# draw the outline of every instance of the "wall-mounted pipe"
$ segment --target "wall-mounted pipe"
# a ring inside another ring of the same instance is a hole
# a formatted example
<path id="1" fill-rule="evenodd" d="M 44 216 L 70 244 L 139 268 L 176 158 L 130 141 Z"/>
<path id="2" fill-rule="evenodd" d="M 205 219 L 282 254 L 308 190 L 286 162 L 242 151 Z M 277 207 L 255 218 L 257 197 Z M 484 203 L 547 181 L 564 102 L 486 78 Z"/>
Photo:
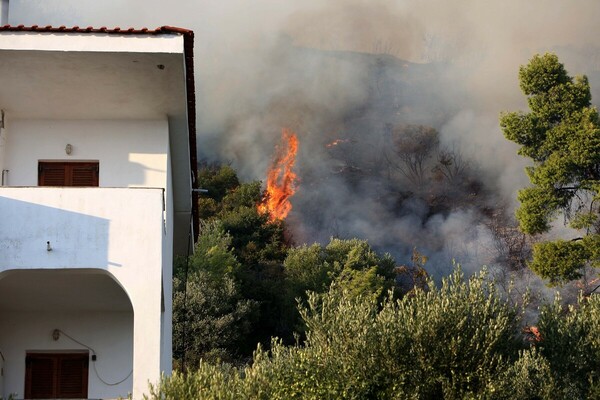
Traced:
<path id="1" fill-rule="evenodd" d="M 5 170 L 7 169 L 3 170 L 2 169 L 1 180 L 1 186 L 5 186 L 6 181 L 5 176 L 8 174 L 9 170 Z"/>

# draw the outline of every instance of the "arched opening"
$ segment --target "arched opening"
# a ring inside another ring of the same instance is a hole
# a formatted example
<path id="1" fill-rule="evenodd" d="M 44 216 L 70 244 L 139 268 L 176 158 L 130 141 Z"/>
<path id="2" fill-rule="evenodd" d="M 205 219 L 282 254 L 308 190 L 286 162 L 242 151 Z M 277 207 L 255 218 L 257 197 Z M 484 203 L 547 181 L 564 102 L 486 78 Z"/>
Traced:
<path id="1" fill-rule="evenodd" d="M 3 378 L 0 387 L 0 397 L 15 394 L 15 398 L 114 398 L 126 395 L 132 391 L 133 348 L 133 307 L 126 292 L 109 272 L 98 269 L 40 269 L 22 270 L 0 272 L 0 350 L 4 357 Z"/>

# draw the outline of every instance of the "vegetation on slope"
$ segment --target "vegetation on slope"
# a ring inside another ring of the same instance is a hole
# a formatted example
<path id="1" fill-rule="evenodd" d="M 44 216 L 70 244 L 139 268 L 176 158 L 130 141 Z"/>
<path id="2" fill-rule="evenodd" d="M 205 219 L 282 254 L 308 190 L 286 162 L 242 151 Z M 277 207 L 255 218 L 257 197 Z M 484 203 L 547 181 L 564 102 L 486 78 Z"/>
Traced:
<path id="1" fill-rule="evenodd" d="M 259 182 L 240 183 L 234 171 L 228 166 L 203 168 L 200 173 L 201 185 L 209 190 L 208 195 L 200 200 L 203 217 L 202 229 L 193 255 L 176 263 L 174 275 L 174 355 L 176 368 L 196 368 L 201 359 L 226 361 L 238 364 L 249 361 L 258 342 L 268 349 L 272 337 L 280 337 L 287 345 L 295 342 L 295 334 L 302 334 L 304 327 L 297 308 L 297 300 L 305 302 L 307 290 L 319 293 L 325 293 L 334 282 L 345 287 L 356 295 L 368 295 L 375 299 L 382 299 L 389 289 L 395 289 L 396 265 L 390 255 L 377 255 L 366 241 L 356 239 L 348 240 L 332 239 L 329 244 L 294 247 L 285 239 L 283 221 L 270 222 L 268 216 L 258 212 L 256 206 L 261 197 Z"/>
<path id="2" fill-rule="evenodd" d="M 521 333 L 521 309 L 501 296 L 484 271 L 466 280 L 458 269 L 437 288 L 430 280 L 428 286 L 400 299 L 386 298 L 381 303 L 372 296 L 357 296 L 340 284 L 333 284 L 326 294 L 310 293 L 305 306 L 300 306 L 300 312 L 307 329 L 305 342 L 287 347 L 276 338 L 268 351 L 259 346 L 250 365 L 237 368 L 229 364 L 200 362 L 196 371 L 187 374 L 175 373 L 153 389 L 152 398 L 179 399 L 468 399 L 569 399 L 596 398 L 600 393 L 600 297 L 582 298 L 577 306 L 563 310 L 558 302 L 544 308 L 539 321 L 539 334 L 528 338 Z"/>
<path id="3" fill-rule="evenodd" d="M 366 241 L 333 239 L 325 246 L 317 244 L 294 247 L 287 238 L 283 221 L 272 222 L 255 207 L 261 198 L 260 182 L 240 183 L 231 167 L 204 167 L 200 172 L 202 186 L 209 189 L 209 195 L 201 199 L 203 229 L 193 256 L 179 262 L 175 270 L 174 317 L 175 366 L 181 370 L 151 389 L 153 399 L 411 399 L 575 399 L 600 397 L 600 297 L 581 297 L 578 303 L 565 308 L 559 299 L 542 307 L 537 327 L 523 327 L 523 306 L 512 302 L 510 293 L 500 293 L 485 271 L 466 279 L 458 268 L 438 287 L 421 272 L 425 257 L 415 253 L 413 270 L 408 269 L 411 287 L 400 289 L 407 267 L 398 267 L 389 255 L 378 255 Z M 599 212 L 600 118 L 590 103 L 589 86 L 585 77 L 571 78 L 554 55 L 536 56 L 520 70 L 521 87 L 528 98 L 531 113 L 504 113 L 500 121 L 506 137 L 521 145 L 520 153 L 534 160 L 527 172 L 533 185 L 519 192 L 521 206 L 516 214 L 523 232 L 534 235 L 549 231 L 553 219 L 561 213 L 582 236 L 570 241 L 558 240 L 535 243 L 530 267 L 553 285 L 579 278 L 584 268 L 597 267 L 600 251 Z M 436 131 L 425 126 L 390 126 L 389 130 L 396 147 L 384 159 L 390 177 L 394 172 L 412 183 L 413 195 L 419 197 L 433 210 L 447 211 L 445 204 L 468 203 L 465 193 L 479 193 L 480 185 L 457 152 L 440 149 Z M 521 268 L 528 255 L 527 246 L 520 245 L 516 252 L 506 251 L 508 268 Z M 494 213 L 486 209 L 487 196 L 482 196 L 482 210 L 489 213 L 490 228 L 501 240 L 506 223 L 500 220 L 497 232 L 493 230 Z M 425 183 L 431 180 L 440 183 L 434 193 Z M 516 236 L 509 230 L 506 245 Z"/>

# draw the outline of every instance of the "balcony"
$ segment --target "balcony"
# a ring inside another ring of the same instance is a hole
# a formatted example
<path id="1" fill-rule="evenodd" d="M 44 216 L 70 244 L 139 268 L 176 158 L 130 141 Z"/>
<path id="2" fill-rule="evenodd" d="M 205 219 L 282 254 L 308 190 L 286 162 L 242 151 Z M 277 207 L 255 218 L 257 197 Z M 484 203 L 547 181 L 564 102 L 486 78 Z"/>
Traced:
<path id="1" fill-rule="evenodd" d="M 110 270 L 125 268 L 143 268 L 144 259 L 161 260 L 166 237 L 165 229 L 164 190 L 155 188 L 82 188 L 60 187 L 0 187 L 0 272 L 12 269 L 81 268 L 96 268 Z"/>

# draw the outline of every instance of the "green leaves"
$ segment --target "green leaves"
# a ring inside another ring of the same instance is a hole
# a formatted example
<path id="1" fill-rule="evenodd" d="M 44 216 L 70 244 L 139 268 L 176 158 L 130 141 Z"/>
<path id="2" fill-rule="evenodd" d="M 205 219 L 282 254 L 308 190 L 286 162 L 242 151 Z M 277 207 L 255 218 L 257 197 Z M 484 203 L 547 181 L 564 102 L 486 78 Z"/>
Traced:
<path id="1" fill-rule="evenodd" d="M 551 220 L 562 213 L 574 229 L 584 230 L 583 236 L 600 232 L 600 226 L 597 222 L 600 215 L 600 203 L 598 199 L 600 184 L 600 124 L 597 110 L 590 106 L 591 98 L 589 83 L 586 76 L 570 78 L 555 54 L 534 55 L 528 65 L 520 67 L 519 74 L 521 88 L 528 97 L 530 113 L 514 112 L 501 114 L 500 124 L 506 138 L 521 145 L 519 154 L 532 158 L 534 164 L 526 170 L 533 186 L 519 191 L 518 198 L 521 204 L 516 213 L 522 231 L 529 234 L 539 234 L 551 230 Z M 534 250 L 531 268 L 542 277 L 549 279 L 551 286 L 581 277 L 581 268 L 595 264 L 592 255 L 595 251 L 587 245 L 559 241 L 552 244 L 539 244 Z"/>
<path id="2" fill-rule="evenodd" d="M 525 342 L 520 334 L 522 310 L 501 296 L 484 271 L 466 279 L 458 268 L 439 287 L 430 281 L 426 290 L 418 289 L 401 299 L 387 298 L 381 303 L 369 296 L 357 296 L 335 283 L 326 294 L 310 294 L 300 312 L 307 326 L 306 341 L 286 347 L 281 340 L 273 339 L 269 352 L 258 346 L 251 364 L 238 368 L 219 362 L 200 362 L 196 371 L 163 378 L 160 385 L 152 388 L 152 399 L 171 400 L 220 399 L 336 399 L 486 399 L 509 400 L 597 398 L 600 388 L 600 296 L 581 297 L 577 305 L 565 308 L 559 300 L 542 308 L 538 325 L 540 341 Z"/>
<path id="3" fill-rule="evenodd" d="M 560 200 L 555 197 L 553 189 L 538 187 L 529 187 L 519 191 L 518 198 L 522 206 L 517 210 L 516 215 L 520 223 L 520 227 L 523 232 L 530 234 L 535 234 L 544 232 L 548 230 L 550 226 L 549 224 L 557 212 Z"/>
<path id="4" fill-rule="evenodd" d="M 290 298 L 306 298 L 306 291 L 312 291 L 321 293 L 327 291 L 332 282 L 336 282 L 355 295 L 372 296 L 376 299 L 382 299 L 384 293 L 394 286 L 395 272 L 394 274 L 395 262 L 389 255 L 380 256 L 375 253 L 367 241 L 356 239 L 345 240 L 331 239 L 330 243 L 324 248 L 317 244 L 290 249 L 284 264 L 284 270 Z"/>
<path id="5" fill-rule="evenodd" d="M 568 399 L 597 398 L 600 381 L 600 296 L 580 297 L 578 304 L 565 308 L 561 303 L 559 298 L 552 304 L 545 306 L 542 310 L 538 327 L 544 338 L 539 346 L 539 353 L 545 357 L 550 367 L 549 379 L 555 381 L 558 385 L 554 398 L 561 398 Z"/>
<path id="6" fill-rule="evenodd" d="M 589 253 L 583 243 L 578 241 L 577 242 L 558 240 L 553 242 L 544 242 L 535 244 L 533 248 L 533 261 L 529 263 L 529 267 L 537 274 L 544 279 L 549 279 L 550 285 L 562 284 L 581 277 L 581 270 L 586 264 L 589 257 Z"/>
<path id="7" fill-rule="evenodd" d="M 550 285 L 562 284 L 581 277 L 583 268 L 589 265 L 596 268 L 600 266 L 600 234 L 586 235 L 582 240 L 568 241 L 558 240 L 553 242 L 537 243 L 533 249 L 534 259 L 529 265 L 532 270 L 542 277 L 549 280 Z"/>
<path id="8" fill-rule="evenodd" d="M 543 56 L 535 55 L 527 66 L 521 66 L 519 70 L 519 76 L 520 86 L 523 92 L 527 95 L 533 95 L 546 93 L 552 88 L 569 82 L 570 78 L 568 77 L 563 65 L 559 61 L 556 55 L 547 53 Z"/>
<path id="9" fill-rule="evenodd" d="M 541 145 L 545 139 L 545 131 L 538 127 L 537 119 L 533 115 L 520 112 L 512 112 L 508 113 L 502 113 L 500 119 L 500 125 L 507 139 L 522 145 L 519 154 L 530 157 L 537 161 L 541 161 L 544 157 L 544 153 L 539 151 Z"/>

